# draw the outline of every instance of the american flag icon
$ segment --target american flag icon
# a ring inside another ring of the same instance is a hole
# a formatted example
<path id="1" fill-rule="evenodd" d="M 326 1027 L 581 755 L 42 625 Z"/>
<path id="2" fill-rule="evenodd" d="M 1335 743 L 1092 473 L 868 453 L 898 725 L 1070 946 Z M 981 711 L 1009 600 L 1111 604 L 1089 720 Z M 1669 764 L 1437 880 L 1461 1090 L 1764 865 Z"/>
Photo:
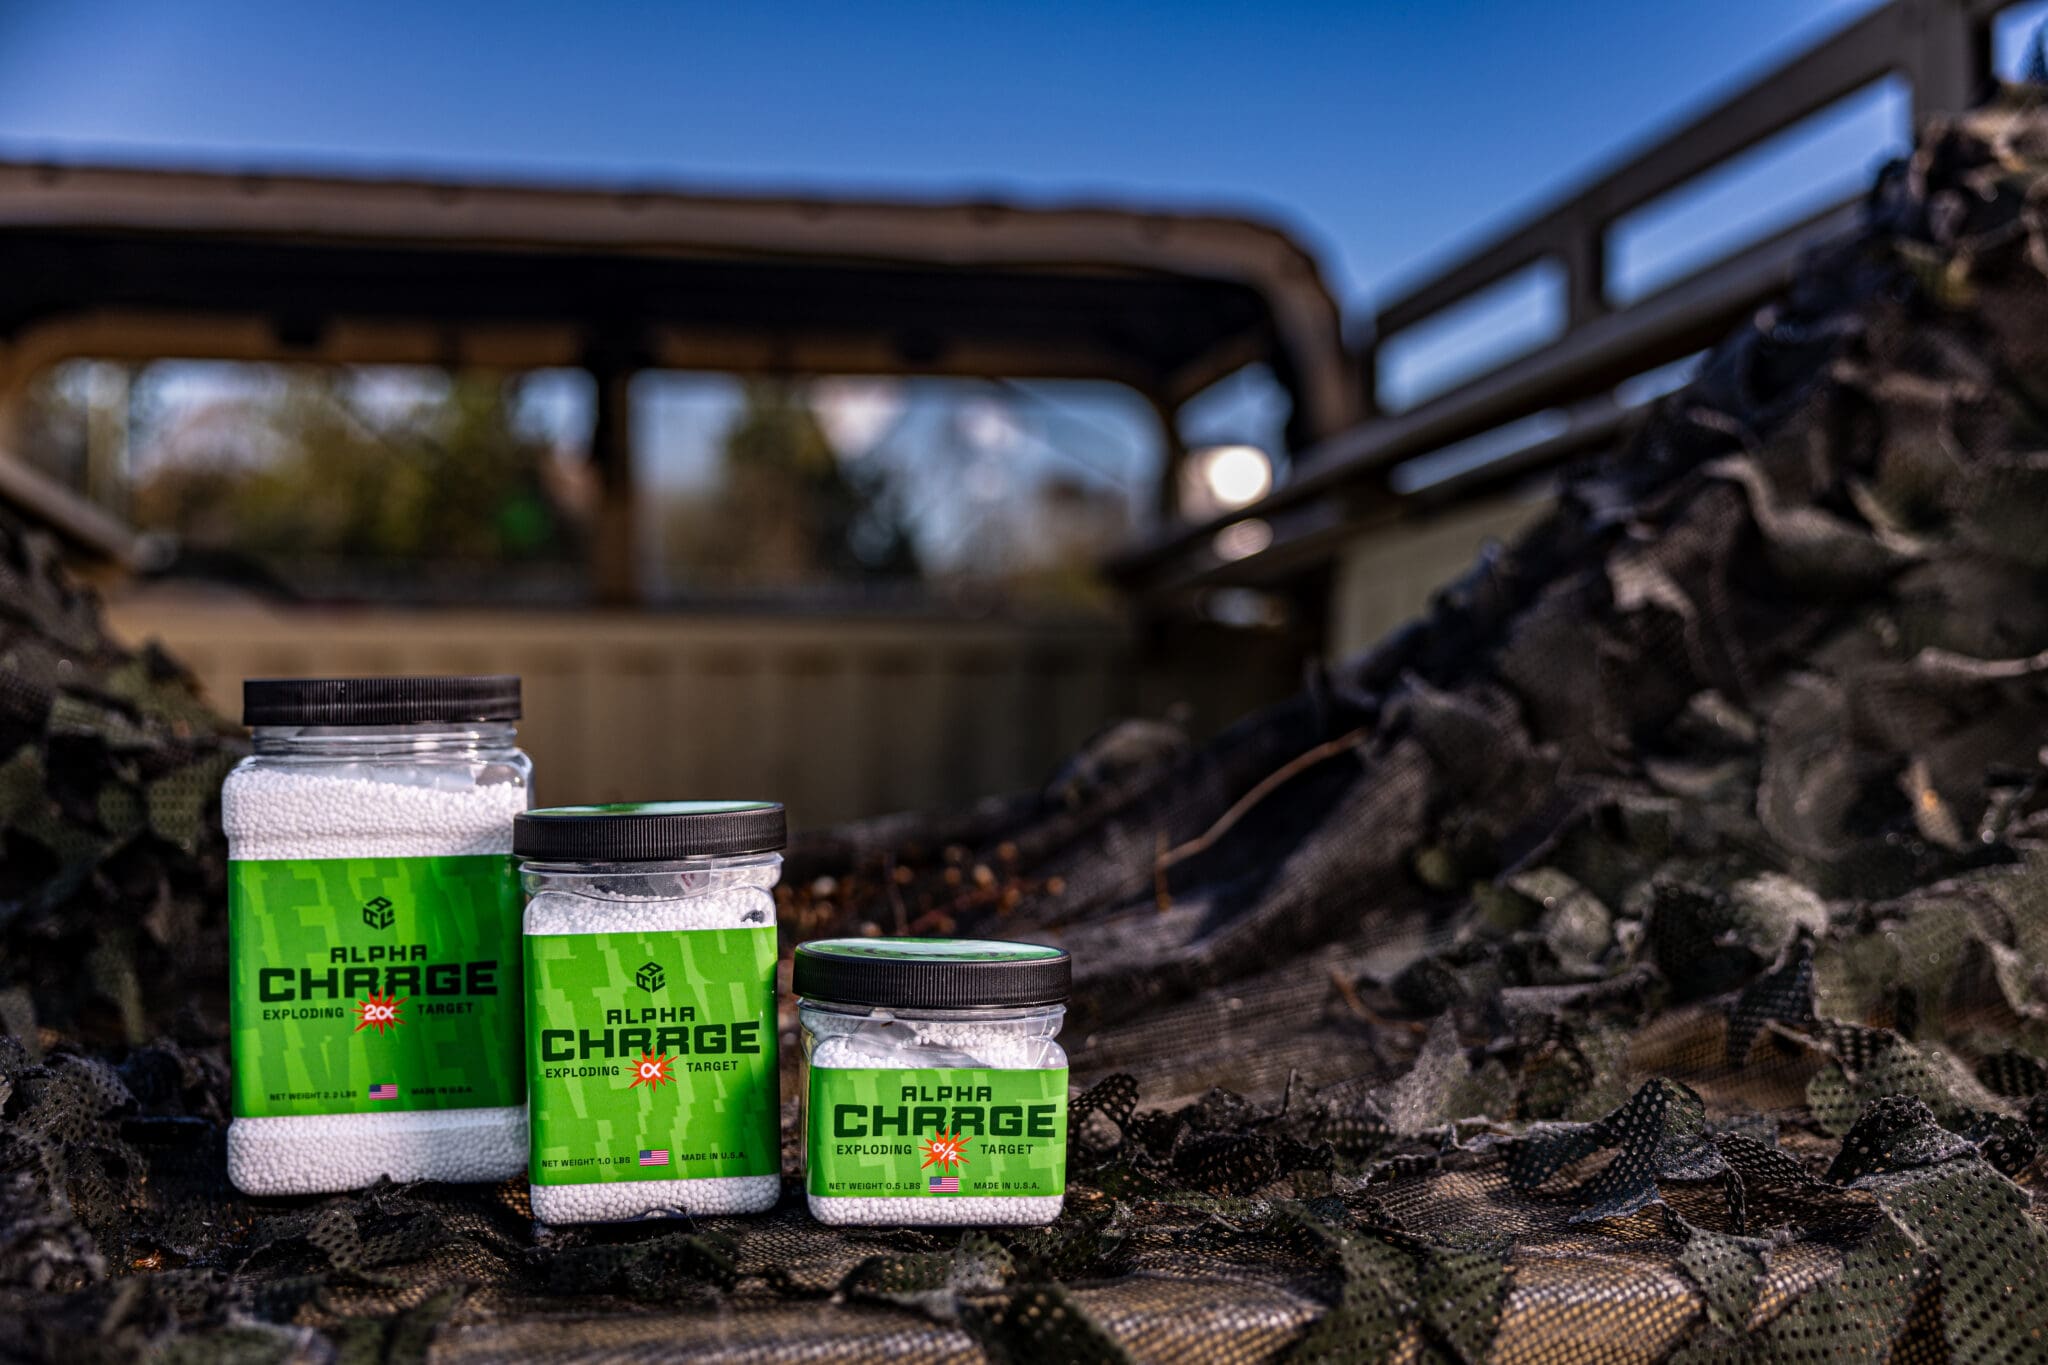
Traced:
<path id="1" fill-rule="evenodd" d="M 669 1165 L 669 1149 L 640 1149 L 638 1163 L 642 1167 L 662 1167 Z"/>
<path id="2" fill-rule="evenodd" d="M 959 1179 L 957 1175 L 929 1177 L 928 1188 L 929 1193 L 938 1194 L 956 1194 L 960 1192 Z"/>
<path id="3" fill-rule="evenodd" d="M 370 1100 L 395 1100 L 398 1096 L 398 1087 L 393 1083 L 377 1083 L 370 1086 L 367 1093 Z"/>

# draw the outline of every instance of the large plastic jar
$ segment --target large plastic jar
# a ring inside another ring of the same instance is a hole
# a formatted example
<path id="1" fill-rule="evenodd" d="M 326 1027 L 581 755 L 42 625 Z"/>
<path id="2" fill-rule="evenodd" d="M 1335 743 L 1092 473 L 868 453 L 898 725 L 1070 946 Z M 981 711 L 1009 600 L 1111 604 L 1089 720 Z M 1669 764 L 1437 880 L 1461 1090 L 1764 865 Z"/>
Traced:
<path id="1" fill-rule="evenodd" d="M 332 1192 L 390 1180 L 492 1181 L 518 1174 L 526 1148 L 518 884 L 510 855 L 514 816 L 529 805 L 532 762 L 515 744 L 521 685 L 515 676 L 249 680 L 244 686 L 244 722 L 253 729 L 253 751 L 225 779 L 221 806 L 229 850 L 230 992 L 233 1120 L 228 1133 L 228 1174 L 238 1189 L 257 1196 Z"/>
<path id="2" fill-rule="evenodd" d="M 1068 1058 L 1057 1042 L 1071 981 L 1071 960 L 1061 948 L 992 941 L 871 938 L 826 940 L 800 945 L 792 962 L 805 1059 L 804 1163 L 809 1209 L 823 1223 L 873 1225 L 1036 1225 L 1056 1219 L 1065 1199 Z"/>
<path id="3" fill-rule="evenodd" d="M 767 1210 L 780 1194 L 780 1106 L 775 975 L 778 957 L 774 895 L 785 838 L 784 807 L 770 802 L 671 802 L 545 809 L 519 816 L 515 838 L 524 884 L 531 1207 L 543 1223 L 585 1223 Z"/>

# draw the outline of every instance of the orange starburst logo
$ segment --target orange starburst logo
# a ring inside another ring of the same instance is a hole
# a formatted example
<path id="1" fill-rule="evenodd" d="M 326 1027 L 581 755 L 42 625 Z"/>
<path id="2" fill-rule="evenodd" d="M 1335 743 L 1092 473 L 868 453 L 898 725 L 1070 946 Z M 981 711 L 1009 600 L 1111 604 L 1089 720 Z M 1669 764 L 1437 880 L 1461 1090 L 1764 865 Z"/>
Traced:
<path id="1" fill-rule="evenodd" d="M 633 1066 L 633 1078 L 628 1088 L 634 1088 L 644 1084 L 657 1087 L 672 1081 L 672 1060 L 665 1055 L 659 1056 L 650 1053 L 643 1055 Z"/>
<path id="2" fill-rule="evenodd" d="M 400 997 L 373 993 L 355 1005 L 359 1021 L 353 1032 L 359 1032 L 366 1028 L 373 1028 L 381 1034 L 388 1028 L 403 1026 L 405 1022 L 401 1014 L 401 1007 L 409 997 Z"/>
<path id="3" fill-rule="evenodd" d="M 968 1164 L 965 1148 L 969 1138 L 940 1130 L 922 1144 L 921 1151 L 924 1158 L 921 1169 L 936 1166 L 949 1173 L 956 1167 Z"/>

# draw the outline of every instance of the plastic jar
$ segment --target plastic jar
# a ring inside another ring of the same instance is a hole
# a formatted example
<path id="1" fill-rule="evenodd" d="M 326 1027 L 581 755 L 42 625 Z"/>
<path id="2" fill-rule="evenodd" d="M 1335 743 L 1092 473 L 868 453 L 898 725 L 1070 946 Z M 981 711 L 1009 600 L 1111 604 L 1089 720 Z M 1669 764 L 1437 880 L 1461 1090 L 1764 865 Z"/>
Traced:
<path id="1" fill-rule="evenodd" d="M 775 977 L 778 956 L 774 897 L 786 832 L 783 806 L 765 802 L 670 802 L 546 809 L 519 816 L 515 838 L 526 895 L 527 1064 L 531 1141 L 528 1169 L 533 1216 L 545 1223 L 580 1223 L 767 1210 L 780 1194 L 780 1108 Z"/>
<path id="2" fill-rule="evenodd" d="M 872 938 L 816 941 L 796 949 L 793 969 L 805 1058 L 804 1158 L 809 1209 L 823 1223 L 879 1225 L 1033 1225 L 1053 1221 L 1064 1203 L 1067 1127 L 1067 1056 L 1057 1043 L 1071 981 L 1071 961 L 1062 949 L 994 941 Z"/>
<path id="3" fill-rule="evenodd" d="M 514 816 L 528 805 L 533 765 L 515 743 L 521 684 L 515 676 L 248 680 L 244 687 L 244 722 L 253 728 L 253 752 L 223 782 L 222 815 L 229 848 L 230 996 L 233 1118 L 227 1140 L 229 1179 L 246 1194 L 273 1195 L 334 1192 L 391 1180 L 488 1181 L 514 1176 L 524 1164 L 525 1130 L 519 892 L 510 854 Z"/>

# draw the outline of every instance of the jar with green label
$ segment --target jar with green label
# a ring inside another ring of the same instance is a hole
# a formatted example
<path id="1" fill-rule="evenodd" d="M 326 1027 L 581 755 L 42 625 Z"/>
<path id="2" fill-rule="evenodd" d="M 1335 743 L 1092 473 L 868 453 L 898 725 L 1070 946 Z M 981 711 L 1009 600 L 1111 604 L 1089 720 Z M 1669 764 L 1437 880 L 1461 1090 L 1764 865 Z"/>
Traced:
<path id="1" fill-rule="evenodd" d="M 700 801 L 552 808 L 520 815 L 514 837 L 525 891 L 526 1058 L 531 1136 L 528 1172 L 534 1216 L 545 1223 L 584 1223 L 767 1210 L 781 1190 L 775 973 L 778 959 L 774 894 L 785 840 L 784 809 L 776 803 Z"/>
<path id="2" fill-rule="evenodd" d="M 518 887 L 511 855 L 513 818 L 528 805 L 533 765 L 515 742 L 521 687 L 516 676 L 252 679 L 244 687 L 244 720 L 253 730 L 253 751 L 222 785 L 222 814 L 229 852 L 230 1001 L 233 1118 L 227 1140 L 229 1178 L 250 1195 L 310 1194 L 359 1188 L 378 1180 L 499 1181 L 522 1169 L 526 1141 Z"/>
<path id="3" fill-rule="evenodd" d="M 804 1133 L 805 1178 L 810 1212 L 827 1224 L 904 1225 L 1036 1225 L 1056 1219 L 1065 1199 L 1068 1058 L 1057 1043 L 1072 979 L 1069 955 L 1058 948 L 993 941 L 872 938 L 827 940 L 800 945 L 792 966 L 806 1063 Z"/>

